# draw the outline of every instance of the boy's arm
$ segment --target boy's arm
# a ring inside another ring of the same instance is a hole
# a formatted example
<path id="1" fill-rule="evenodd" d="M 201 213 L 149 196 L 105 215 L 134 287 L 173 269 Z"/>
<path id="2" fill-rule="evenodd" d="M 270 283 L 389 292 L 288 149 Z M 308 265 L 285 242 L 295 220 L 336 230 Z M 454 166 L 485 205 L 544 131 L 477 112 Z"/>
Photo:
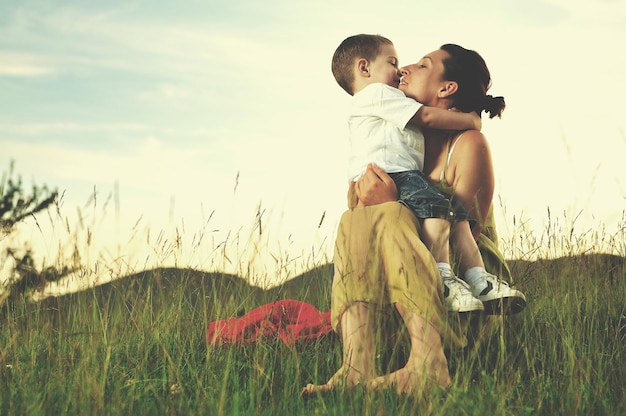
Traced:
<path id="1" fill-rule="evenodd" d="M 409 124 L 424 128 L 447 130 L 467 130 L 471 129 L 480 130 L 482 126 L 481 118 L 475 113 L 467 113 L 435 107 L 422 106 L 409 121 Z"/>

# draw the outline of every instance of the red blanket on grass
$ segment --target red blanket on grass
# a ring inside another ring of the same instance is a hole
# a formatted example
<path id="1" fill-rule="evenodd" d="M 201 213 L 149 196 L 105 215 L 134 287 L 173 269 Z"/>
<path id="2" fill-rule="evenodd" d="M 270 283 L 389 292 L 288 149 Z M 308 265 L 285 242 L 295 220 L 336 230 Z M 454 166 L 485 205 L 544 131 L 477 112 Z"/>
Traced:
<path id="1" fill-rule="evenodd" d="M 330 319 L 330 311 L 322 312 L 310 304 L 294 300 L 283 300 L 263 305 L 238 318 L 230 318 L 210 323 L 207 332 L 207 340 L 208 344 L 229 345 L 242 345 L 255 343 L 258 339 L 267 337 L 274 338 L 279 337 L 286 345 L 290 346 L 301 340 L 310 340 L 319 338 L 332 330 Z"/>

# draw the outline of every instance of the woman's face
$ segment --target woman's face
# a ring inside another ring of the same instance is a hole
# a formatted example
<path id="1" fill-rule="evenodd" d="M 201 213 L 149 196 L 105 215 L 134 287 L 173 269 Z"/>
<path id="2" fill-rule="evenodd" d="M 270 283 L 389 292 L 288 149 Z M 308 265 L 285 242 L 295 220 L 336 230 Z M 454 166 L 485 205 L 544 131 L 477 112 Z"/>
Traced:
<path id="1" fill-rule="evenodd" d="M 443 83 L 443 79 L 444 69 L 443 60 L 450 56 L 446 51 L 440 49 L 426 55 L 415 64 L 408 65 L 401 68 L 402 76 L 399 87 L 406 95 L 427 106 L 436 106 L 438 96 L 438 92 Z"/>

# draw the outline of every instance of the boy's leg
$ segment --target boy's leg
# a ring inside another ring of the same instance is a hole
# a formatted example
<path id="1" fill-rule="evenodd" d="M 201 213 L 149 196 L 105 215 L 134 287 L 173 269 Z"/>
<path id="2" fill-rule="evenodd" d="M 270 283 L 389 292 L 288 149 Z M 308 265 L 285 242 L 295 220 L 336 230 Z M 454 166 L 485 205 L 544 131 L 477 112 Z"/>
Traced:
<path id="1" fill-rule="evenodd" d="M 450 221 L 439 218 L 425 218 L 423 221 L 420 236 L 423 242 L 435 259 L 437 263 L 446 263 L 450 264 L 449 240 L 450 236 Z"/>
<path id="2" fill-rule="evenodd" d="M 459 312 L 482 311 L 484 308 L 483 303 L 474 297 L 465 283 L 456 278 L 450 266 L 450 254 L 449 250 L 450 244 L 450 223 L 447 219 L 433 218 L 424 218 L 421 232 L 421 238 L 425 245 L 429 250 L 437 262 L 444 286 L 444 302 L 448 311 Z"/>
<path id="3" fill-rule="evenodd" d="M 398 189 L 400 201 L 412 211 L 417 218 L 422 220 L 422 226 L 420 230 L 420 237 L 437 262 L 444 285 L 444 301 L 448 311 L 459 312 L 480 311 L 484 309 L 482 302 L 475 299 L 465 283 L 454 276 L 450 264 L 450 225 L 456 215 L 449 200 L 429 182 L 421 171 L 409 171 L 390 175 L 394 180 Z"/>
<path id="4" fill-rule="evenodd" d="M 470 229 L 469 221 L 465 220 L 456 223 L 451 232 L 450 241 L 452 244 L 454 251 L 455 259 L 459 268 L 460 275 L 462 275 L 468 270 L 473 267 L 480 267 L 484 268 L 484 264 L 479 249 Z"/>
<path id="5" fill-rule="evenodd" d="M 349 387 L 370 380 L 376 376 L 375 367 L 375 341 L 372 311 L 370 305 L 364 302 L 355 302 L 344 311 L 341 318 L 341 330 L 343 354 L 343 363 L 339 370 L 323 385 L 317 385 L 309 384 L 303 389 L 302 394 L 306 395 L 318 392 L 326 392 L 342 384 Z"/>
<path id="6" fill-rule="evenodd" d="M 451 233 L 451 240 L 461 274 L 469 285 L 473 296 L 483 302 L 486 313 L 495 314 L 511 314 L 518 313 L 526 307 L 526 296 L 520 291 L 512 288 L 498 277 L 487 272 L 479 249 L 473 236 L 468 221 L 461 221 L 456 224 Z"/>
<path id="7" fill-rule="evenodd" d="M 429 383 L 435 382 L 441 388 L 447 388 L 451 383 L 447 360 L 443 348 L 440 333 L 422 317 L 398 304 L 395 304 L 407 328 L 411 342 L 410 354 L 406 364 L 403 368 L 384 376 L 377 377 L 368 383 L 368 387 L 375 388 L 395 387 L 398 393 L 413 393 L 421 391 L 429 387 Z"/>
<path id="8" fill-rule="evenodd" d="M 450 235 L 450 224 L 454 217 L 450 204 L 446 197 L 431 184 L 421 171 L 408 171 L 390 174 L 394 181 L 398 190 L 399 201 L 410 209 L 418 220 L 422 220 L 422 226 L 420 232 L 420 238 L 438 263 L 450 263 L 449 239 Z"/>

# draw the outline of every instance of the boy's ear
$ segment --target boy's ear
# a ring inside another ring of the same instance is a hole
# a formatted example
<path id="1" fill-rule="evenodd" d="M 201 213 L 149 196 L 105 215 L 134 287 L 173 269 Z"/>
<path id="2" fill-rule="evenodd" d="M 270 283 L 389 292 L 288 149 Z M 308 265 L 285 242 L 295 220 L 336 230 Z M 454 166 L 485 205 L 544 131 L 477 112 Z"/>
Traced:
<path id="1" fill-rule="evenodd" d="M 366 58 L 361 58 L 357 60 L 356 64 L 356 68 L 359 75 L 363 77 L 368 77 L 370 76 L 369 71 L 369 62 Z"/>
<path id="2" fill-rule="evenodd" d="M 439 90 L 439 95 L 438 93 L 439 98 L 448 98 L 458 91 L 458 83 L 454 81 L 445 81 L 444 83 Z"/>

